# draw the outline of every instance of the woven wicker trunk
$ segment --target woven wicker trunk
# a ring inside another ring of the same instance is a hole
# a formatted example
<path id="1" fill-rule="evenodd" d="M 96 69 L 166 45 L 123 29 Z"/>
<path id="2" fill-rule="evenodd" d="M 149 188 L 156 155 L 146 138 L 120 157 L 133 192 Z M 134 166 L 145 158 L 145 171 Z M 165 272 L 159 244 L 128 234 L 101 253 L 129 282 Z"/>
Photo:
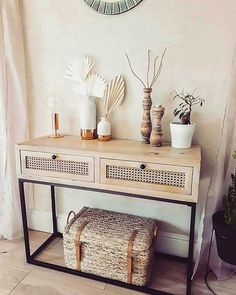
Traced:
<path id="1" fill-rule="evenodd" d="M 124 214 L 98 209 L 84 207 L 81 211 L 72 218 L 65 228 L 64 235 L 64 253 L 65 263 L 68 268 L 75 269 L 88 273 L 141 286 L 146 285 L 150 279 L 153 251 L 153 243 L 155 239 L 157 231 L 157 225 L 155 220 L 147 218 Z"/>

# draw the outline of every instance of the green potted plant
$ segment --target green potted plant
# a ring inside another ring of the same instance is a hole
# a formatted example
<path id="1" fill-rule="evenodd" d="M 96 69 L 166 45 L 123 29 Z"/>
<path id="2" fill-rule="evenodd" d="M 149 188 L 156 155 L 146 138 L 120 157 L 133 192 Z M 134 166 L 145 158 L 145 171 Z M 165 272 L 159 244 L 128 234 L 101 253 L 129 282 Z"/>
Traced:
<path id="1" fill-rule="evenodd" d="M 179 99 L 179 103 L 178 107 L 174 110 L 173 115 L 179 118 L 181 122 L 174 122 L 170 123 L 171 139 L 172 147 L 177 148 L 190 148 L 191 146 L 192 138 L 195 130 L 196 124 L 191 121 L 191 116 L 193 108 L 196 104 L 202 106 L 205 101 L 199 96 L 194 95 L 194 92 L 190 94 L 183 91 L 180 93 L 173 91 L 174 96 L 173 99 Z"/>
<path id="2" fill-rule="evenodd" d="M 231 185 L 229 186 L 227 195 L 223 195 L 222 206 L 223 210 L 216 212 L 213 216 L 213 227 L 215 231 L 216 241 L 218 254 L 222 260 L 230 264 L 236 265 L 236 170 L 231 175 Z M 236 158 L 236 151 L 234 151 L 233 155 L 232 155 L 235 160 Z"/>

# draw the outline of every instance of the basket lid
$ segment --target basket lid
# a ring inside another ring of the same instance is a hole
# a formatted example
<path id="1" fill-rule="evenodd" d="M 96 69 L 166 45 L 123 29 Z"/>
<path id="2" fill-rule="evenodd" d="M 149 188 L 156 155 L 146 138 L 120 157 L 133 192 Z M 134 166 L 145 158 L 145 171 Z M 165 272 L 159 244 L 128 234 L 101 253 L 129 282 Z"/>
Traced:
<path id="1" fill-rule="evenodd" d="M 81 235 L 80 242 L 89 243 L 108 247 L 117 248 L 118 251 L 123 248 L 127 249 L 128 242 L 133 231 L 137 229 L 137 234 L 134 241 L 133 250 L 136 251 L 144 251 L 150 248 L 153 241 L 153 233 L 157 223 L 154 219 L 137 216 L 105 210 L 85 207 L 79 212 L 75 216 L 67 226 L 65 230 L 68 234 L 75 236 L 82 223 L 88 220 L 88 222 Z"/>

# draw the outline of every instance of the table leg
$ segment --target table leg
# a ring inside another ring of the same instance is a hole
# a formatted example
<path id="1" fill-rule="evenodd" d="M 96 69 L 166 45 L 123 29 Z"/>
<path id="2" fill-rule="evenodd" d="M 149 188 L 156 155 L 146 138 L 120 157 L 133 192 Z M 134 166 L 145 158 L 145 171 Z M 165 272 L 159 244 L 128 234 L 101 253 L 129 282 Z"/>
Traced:
<path id="1" fill-rule="evenodd" d="M 51 203 L 52 215 L 53 229 L 53 233 L 56 234 L 58 233 L 57 224 L 56 208 L 55 193 L 55 188 L 52 184 L 51 186 Z"/>
<path id="2" fill-rule="evenodd" d="M 21 180 L 19 180 L 19 187 L 20 197 L 21 207 L 22 219 L 23 227 L 24 239 L 26 258 L 27 262 L 31 261 L 30 260 L 30 246 L 29 239 L 28 226 L 26 208 L 25 197 L 24 186 L 24 182 Z"/>
<path id="3" fill-rule="evenodd" d="M 195 203 L 191 205 L 191 218 L 190 225 L 189 244 L 188 254 L 187 271 L 187 284 L 186 295 L 191 295 L 192 276 L 193 272 L 193 262 L 194 244 L 195 226 L 196 207 L 196 205 Z"/>

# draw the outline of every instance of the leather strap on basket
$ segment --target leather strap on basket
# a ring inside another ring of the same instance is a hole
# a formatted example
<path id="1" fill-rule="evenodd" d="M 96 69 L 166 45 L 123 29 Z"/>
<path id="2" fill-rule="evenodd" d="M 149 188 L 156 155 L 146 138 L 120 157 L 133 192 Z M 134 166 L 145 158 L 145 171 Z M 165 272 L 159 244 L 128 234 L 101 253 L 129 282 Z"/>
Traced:
<path id="1" fill-rule="evenodd" d="M 77 270 L 81 271 L 81 248 L 82 244 L 80 240 L 80 239 L 82 232 L 86 226 L 89 222 L 90 221 L 84 221 L 80 226 L 77 232 L 76 237 L 75 246 L 76 244 L 76 256 L 77 266 Z"/>
<path id="2" fill-rule="evenodd" d="M 152 243 L 154 244 L 156 240 L 158 232 L 158 228 L 157 223 L 154 227 L 153 232 L 153 236 Z"/>
<path id="3" fill-rule="evenodd" d="M 133 266 L 133 260 L 132 253 L 134 241 L 138 232 L 137 230 L 134 230 L 131 235 L 128 243 L 127 258 L 127 283 L 131 284 L 132 282 Z"/>

